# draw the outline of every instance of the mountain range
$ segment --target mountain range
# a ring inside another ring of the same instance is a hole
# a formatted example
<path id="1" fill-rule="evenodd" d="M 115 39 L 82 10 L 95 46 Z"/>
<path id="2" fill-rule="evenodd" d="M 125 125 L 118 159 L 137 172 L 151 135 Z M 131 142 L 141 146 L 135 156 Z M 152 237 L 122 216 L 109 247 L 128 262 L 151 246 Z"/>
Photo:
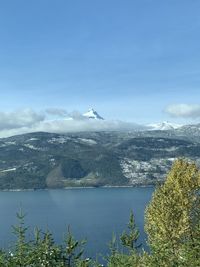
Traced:
<path id="1" fill-rule="evenodd" d="M 155 123 L 144 125 L 140 125 L 141 129 L 142 130 L 146 129 L 147 130 L 172 130 L 180 128 L 182 126 L 181 124 L 177 124 L 166 121 L 162 121 L 164 122 Z M 95 109 L 91 108 L 87 111 L 88 112 L 82 114 L 83 117 L 90 120 L 97 120 L 95 121 L 101 120 L 105 120 Z M 68 119 L 72 119 L 74 118 L 70 118 Z"/>
<path id="2" fill-rule="evenodd" d="M 200 166 L 200 124 L 193 125 L 175 126 L 168 123 L 148 126 L 145 130 L 125 131 L 107 131 L 67 133 L 63 134 L 42 132 L 28 133 L 0 139 L 0 189 L 4 190 L 23 189 L 58 188 L 86 186 L 121 186 L 150 185 L 162 182 L 176 157 L 184 157 L 194 161 Z M 90 112 L 85 114 L 87 119 L 104 120 L 95 110 L 90 110 Z"/>
<path id="3" fill-rule="evenodd" d="M 165 122 L 150 124 L 148 124 L 147 127 L 149 130 L 172 130 L 180 128 L 183 125 L 167 122 L 169 121 L 163 121 Z"/>

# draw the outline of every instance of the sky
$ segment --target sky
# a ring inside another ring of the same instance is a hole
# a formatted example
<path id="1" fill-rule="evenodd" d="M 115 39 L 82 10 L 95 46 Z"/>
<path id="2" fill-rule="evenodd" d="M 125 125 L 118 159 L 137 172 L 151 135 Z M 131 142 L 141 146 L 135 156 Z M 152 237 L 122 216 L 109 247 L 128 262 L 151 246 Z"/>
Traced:
<path id="1" fill-rule="evenodd" d="M 0 129 L 7 130 L 6 121 L 10 129 L 17 127 L 23 121 L 23 127 L 32 125 L 36 121 L 47 121 L 53 118 L 45 110 L 52 109 L 68 114 L 75 111 L 82 113 L 92 106 L 99 114 L 108 120 L 144 124 L 166 120 L 174 122 L 187 123 L 198 123 L 200 119 L 200 38 L 200 0 L 194 0 L 83 0 L 7 0 L 0 2 Z M 58 120 L 58 111 L 55 118 Z"/>

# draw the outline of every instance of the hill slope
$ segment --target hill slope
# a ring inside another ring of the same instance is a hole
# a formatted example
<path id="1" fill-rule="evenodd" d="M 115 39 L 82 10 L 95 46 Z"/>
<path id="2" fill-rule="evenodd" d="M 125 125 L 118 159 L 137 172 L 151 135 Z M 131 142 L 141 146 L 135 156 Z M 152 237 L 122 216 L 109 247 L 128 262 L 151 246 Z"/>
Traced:
<path id="1" fill-rule="evenodd" d="M 21 135 L 8 138 L 0 139 L 0 189 L 55 188 L 60 188 L 71 186 L 96 186 L 148 184 L 153 184 L 163 180 L 175 157 L 185 157 L 190 158 L 199 162 L 200 156 L 200 143 L 196 141 L 198 140 L 197 131 L 194 131 L 194 137 L 188 129 L 183 130 L 164 131 L 126 132 L 91 132 L 68 134 L 65 135 L 41 132 Z"/>

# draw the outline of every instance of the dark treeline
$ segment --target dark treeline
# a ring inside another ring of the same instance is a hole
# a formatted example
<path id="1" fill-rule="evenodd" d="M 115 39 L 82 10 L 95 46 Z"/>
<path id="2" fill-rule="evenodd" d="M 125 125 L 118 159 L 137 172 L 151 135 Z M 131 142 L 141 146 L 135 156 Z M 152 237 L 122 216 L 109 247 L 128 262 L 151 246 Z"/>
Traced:
<path id="1" fill-rule="evenodd" d="M 122 233 L 119 239 L 114 236 L 110 243 L 110 254 L 105 257 L 105 266 L 110 267 L 200 267 L 200 172 L 196 165 L 181 159 L 176 161 L 168 175 L 164 184 L 157 187 L 147 208 L 145 214 L 145 228 L 148 238 L 147 242 L 149 247 L 149 252 L 143 250 L 138 242 L 139 232 L 135 223 L 133 213 L 131 212 L 127 230 Z M 84 247 L 85 241 L 77 241 L 68 229 L 64 245 L 59 245 L 55 244 L 51 232 L 42 233 L 40 229 L 35 229 L 34 236 L 32 240 L 27 239 L 27 228 L 24 222 L 24 214 L 21 212 L 17 214 L 19 220 L 19 224 L 13 227 L 13 231 L 17 238 L 16 242 L 9 251 L 0 250 L 0 266 L 11 267 L 15 267 L 19 266 L 26 267 L 56 267 L 99 267 L 104 265 L 97 262 L 97 260 L 86 258 L 84 255 Z"/>

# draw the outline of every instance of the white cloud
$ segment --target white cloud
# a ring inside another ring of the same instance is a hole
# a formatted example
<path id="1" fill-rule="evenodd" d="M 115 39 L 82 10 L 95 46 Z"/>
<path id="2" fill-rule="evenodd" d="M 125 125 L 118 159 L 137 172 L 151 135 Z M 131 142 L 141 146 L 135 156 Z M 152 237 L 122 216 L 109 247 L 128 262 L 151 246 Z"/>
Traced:
<path id="1" fill-rule="evenodd" d="M 18 129 L 19 128 L 26 127 L 30 127 L 34 125 L 40 123 L 38 122 L 44 121 L 45 117 L 43 114 L 39 113 L 36 112 L 30 109 L 26 109 L 22 110 L 18 110 L 14 112 L 0 112 L 0 130 Z"/>
<path id="2" fill-rule="evenodd" d="M 67 111 L 58 109 L 50 109 L 43 112 L 36 112 L 27 108 L 26 110 L 22 110 L 8 113 L 0 112 L 0 137 L 4 137 L 31 132 L 35 132 L 39 131 L 61 133 L 71 132 L 90 131 L 107 131 L 130 130 L 141 130 L 142 126 L 132 123 L 117 121 L 99 120 L 95 120 L 89 119 L 83 116 L 80 112 L 76 111 L 70 113 L 64 119 L 63 116 Z M 61 117 L 59 119 L 51 120 L 47 119 L 49 114 L 59 116 Z"/>
<path id="3" fill-rule="evenodd" d="M 58 108 L 49 108 L 45 110 L 46 113 L 50 115 L 62 117 L 66 117 L 68 116 L 68 112 L 64 109 Z"/>
<path id="4" fill-rule="evenodd" d="M 128 123 L 120 121 L 113 121 L 85 119 L 85 118 L 80 120 L 76 119 L 67 120 L 61 120 L 47 121 L 43 122 L 38 125 L 37 130 L 41 131 L 58 132 L 62 133 L 67 132 L 92 131 L 99 131 L 120 130 L 127 130 L 140 129 L 140 126 L 136 124 L 132 123 Z"/>
<path id="5" fill-rule="evenodd" d="M 198 104 L 176 104 L 172 105 L 169 105 L 164 111 L 173 117 L 185 118 L 189 118 L 193 119 L 200 118 L 200 105 Z"/>
<path id="6" fill-rule="evenodd" d="M 88 118 L 84 116 L 78 111 L 71 111 L 73 112 L 69 113 L 69 115 L 72 119 L 76 120 L 81 121 L 83 120 L 88 121 Z"/>

